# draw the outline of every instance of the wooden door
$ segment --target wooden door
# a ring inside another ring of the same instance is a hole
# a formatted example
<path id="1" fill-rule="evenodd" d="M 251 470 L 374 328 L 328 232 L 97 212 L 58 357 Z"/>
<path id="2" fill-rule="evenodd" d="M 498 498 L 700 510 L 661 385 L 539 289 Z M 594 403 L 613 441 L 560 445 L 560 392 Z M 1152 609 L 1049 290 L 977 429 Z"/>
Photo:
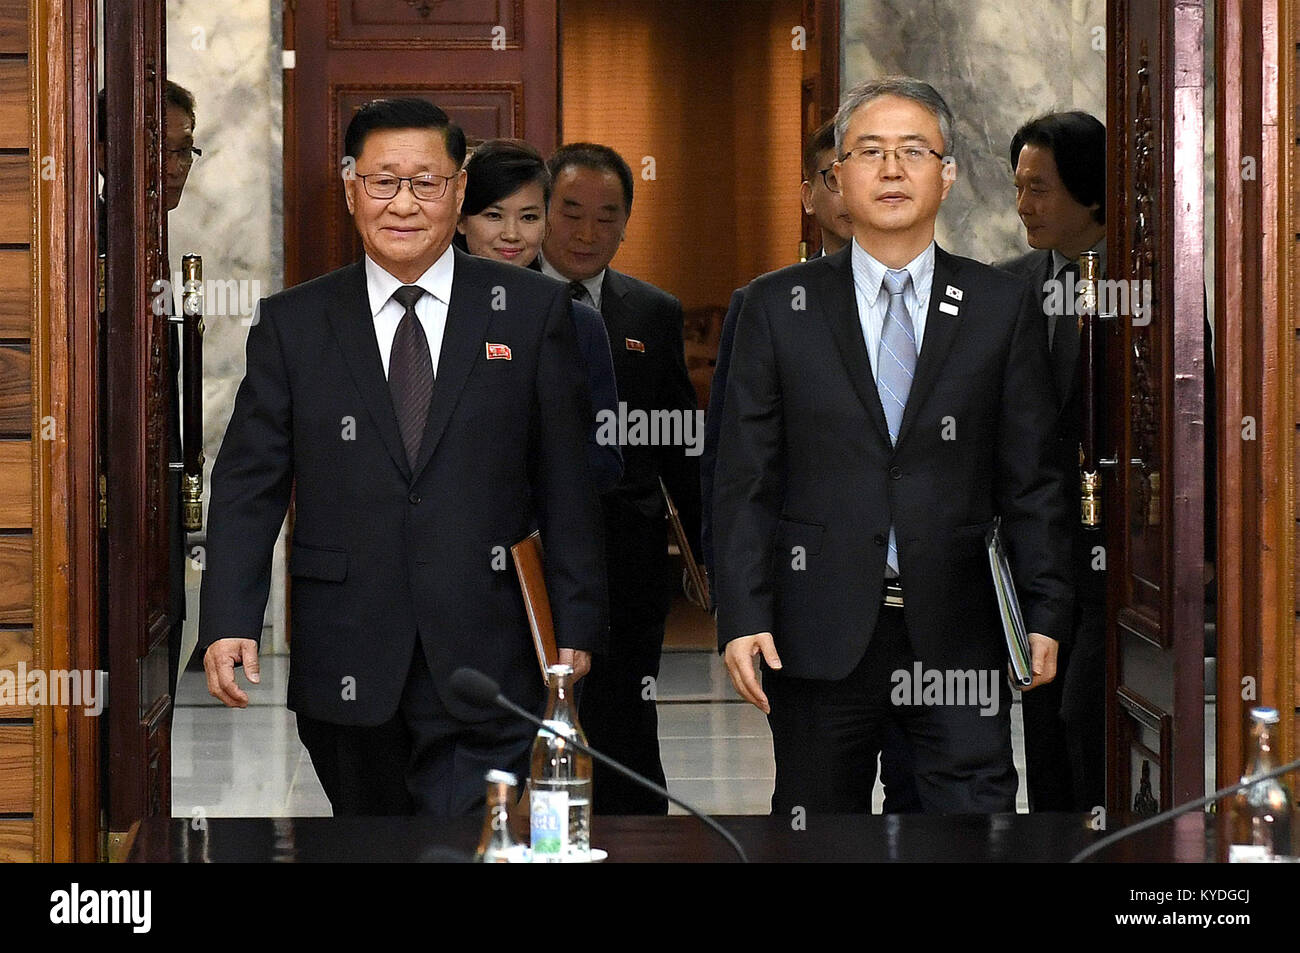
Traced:
<path id="1" fill-rule="evenodd" d="M 291 286 L 359 259 L 362 249 L 345 205 L 340 176 L 343 136 L 354 108 L 367 101 L 387 96 L 421 96 L 441 106 L 471 139 L 510 137 L 525 138 L 545 155 L 556 146 L 558 49 L 556 0 L 513 0 L 299 0 L 285 8 L 285 47 L 288 52 L 285 76 L 285 221 L 286 285 Z"/>
<path id="2" fill-rule="evenodd" d="M 803 0 L 802 24 L 807 27 L 806 48 L 803 57 L 803 73 L 801 93 L 801 117 L 802 147 L 822 124 L 834 116 L 838 108 L 840 95 L 840 0 Z M 806 214 L 802 216 L 801 243 L 802 258 L 815 253 L 821 243 L 820 231 L 813 217 Z"/>
<path id="3" fill-rule="evenodd" d="M 175 386 L 169 375 L 167 308 L 154 308 L 156 281 L 167 276 L 162 154 L 162 107 L 165 76 L 165 4 L 160 0 L 107 0 L 104 27 L 107 139 L 105 201 L 107 221 L 106 284 L 103 444 L 102 464 L 106 490 L 103 655 L 109 672 L 106 817 L 109 834 L 123 834 L 141 817 L 170 813 L 170 729 L 172 701 L 169 693 L 168 634 L 174 620 L 169 613 L 169 514 L 176 501 L 169 498 L 168 415 Z"/>
<path id="4" fill-rule="evenodd" d="M 1136 315 L 1132 307 L 1109 327 L 1108 366 L 1121 369 L 1107 378 L 1108 435 L 1103 451 L 1118 462 L 1106 472 L 1109 576 L 1108 649 L 1109 809 L 1150 814 L 1204 793 L 1204 452 L 1203 77 L 1203 8 L 1201 3 L 1166 0 L 1111 0 L 1108 12 L 1108 144 L 1110 169 L 1107 249 L 1109 278 L 1150 283 L 1149 311 Z"/>

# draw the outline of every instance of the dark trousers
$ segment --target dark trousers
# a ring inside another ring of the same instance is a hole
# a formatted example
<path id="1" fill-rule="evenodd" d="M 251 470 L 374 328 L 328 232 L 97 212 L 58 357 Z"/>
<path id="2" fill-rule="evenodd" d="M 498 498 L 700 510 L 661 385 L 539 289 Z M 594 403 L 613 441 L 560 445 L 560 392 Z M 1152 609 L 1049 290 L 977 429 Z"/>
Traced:
<path id="1" fill-rule="evenodd" d="M 667 543 L 664 519 L 648 519 L 615 499 L 605 501 L 606 557 L 609 587 L 610 621 L 608 651 L 594 657 L 591 672 L 580 683 L 579 718 L 591 746 L 662 786 L 666 786 L 659 746 L 656 700 L 660 661 L 669 598 L 666 581 Z M 597 762 L 593 764 L 593 813 L 608 815 L 667 814 L 667 800 L 635 784 Z"/>
<path id="2" fill-rule="evenodd" d="M 1079 610 L 1074 644 L 1062 691 L 1061 718 L 1065 728 L 1069 756 L 1074 811 L 1091 811 L 1093 807 L 1105 804 L 1106 747 L 1105 703 L 1106 680 L 1105 608 L 1101 605 L 1082 605 Z"/>
<path id="3" fill-rule="evenodd" d="M 1105 803 L 1105 606 L 1085 604 L 1076 608 L 1072 646 L 1058 656 L 1058 675 L 1053 682 L 1023 694 L 1022 705 L 1025 731 L 1026 783 L 1031 811 L 1088 811 Z"/>
<path id="4" fill-rule="evenodd" d="M 772 708 L 769 717 L 776 762 L 773 814 L 789 815 L 798 807 L 809 813 L 870 813 L 876 763 L 888 719 L 895 717 L 901 726 L 911 752 L 916 789 L 925 814 L 1014 812 L 1017 778 L 1012 759 L 1010 725 L 1010 692 L 1000 672 L 994 680 L 997 713 L 982 716 L 978 705 L 895 705 L 891 699 L 893 672 L 913 670 L 914 656 L 901 610 L 885 606 L 861 663 L 845 678 L 837 682 L 787 677 L 764 668 L 764 688 Z"/>
<path id="5" fill-rule="evenodd" d="M 884 791 L 883 814 L 918 813 L 922 811 L 920 796 L 916 787 L 912 755 L 903 726 L 898 719 L 886 718 L 882 740 L 879 777 Z"/>
<path id="6" fill-rule="evenodd" d="M 1026 785 L 1030 812 L 1072 811 L 1074 802 L 1068 733 L 1061 715 L 1062 698 L 1071 660 L 1071 649 L 1063 644 L 1058 654 L 1056 678 L 1051 682 L 1021 693 L 1024 730 Z"/>
<path id="7" fill-rule="evenodd" d="M 309 754 L 336 817 L 353 816 L 424 815 L 450 817 L 475 813 L 485 806 L 485 773 L 494 768 L 515 772 L 521 793 L 527 777 L 533 730 L 528 724 L 504 719 L 472 724 L 458 721 L 444 709 L 418 642 L 397 714 L 387 722 L 373 727 L 337 725 L 297 714 L 298 733 Z"/>

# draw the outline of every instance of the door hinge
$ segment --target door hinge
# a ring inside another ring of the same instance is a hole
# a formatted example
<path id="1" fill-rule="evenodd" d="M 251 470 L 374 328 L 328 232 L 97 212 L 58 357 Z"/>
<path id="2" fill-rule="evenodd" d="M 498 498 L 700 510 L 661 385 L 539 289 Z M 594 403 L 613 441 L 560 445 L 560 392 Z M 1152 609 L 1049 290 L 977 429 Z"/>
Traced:
<path id="1" fill-rule="evenodd" d="M 106 254 L 99 254 L 97 264 L 97 290 L 98 310 L 101 315 L 106 313 Z"/>
<path id="2" fill-rule="evenodd" d="M 98 484 L 99 491 L 98 510 L 98 520 L 100 529 L 106 529 L 108 520 L 107 480 L 105 475 L 100 474 Z"/>
<path id="3" fill-rule="evenodd" d="M 294 70 L 296 63 L 296 50 L 282 50 L 282 69 L 287 70 Z"/>

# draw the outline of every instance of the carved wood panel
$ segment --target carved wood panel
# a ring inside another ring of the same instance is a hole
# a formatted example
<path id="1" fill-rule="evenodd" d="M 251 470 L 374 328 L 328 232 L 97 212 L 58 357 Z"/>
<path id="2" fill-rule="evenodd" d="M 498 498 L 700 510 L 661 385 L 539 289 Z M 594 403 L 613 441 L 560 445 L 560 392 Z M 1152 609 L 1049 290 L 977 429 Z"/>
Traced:
<path id="1" fill-rule="evenodd" d="M 1110 5 L 1108 84 L 1108 277 L 1128 282 L 1132 297 L 1108 330 L 1108 363 L 1123 370 L 1107 380 L 1108 434 L 1112 446 L 1106 503 L 1117 515 L 1108 521 L 1110 581 L 1108 650 L 1109 806 L 1128 812 L 1149 813 L 1202 792 L 1204 764 L 1202 555 L 1204 474 L 1203 368 L 1203 222 L 1187 208 L 1201 203 L 1202 128 L 1199 79 L 1203 37 L 1201 5 L 1163 0 L 1118 0 Z"/>
<path id="2" fill-rule="evenodd" d="M 523 46 L 524 17 L 522 0 L 329 0 L 329 46 L 333 49 L 478 49 L 500 50 L 518 49 Z M 300 6 L 317 6 L 319 0 Z"/>
<path id="3" fill-rule="evenodd" d="M 295 51 L 295 68 L 285 73 L 285 228 L 286 284 L 293 285 L 357 259 L 362 253 L 344 202 L 340 173 L 343 134 L 355 106 L 371 99 L 395 95 L 422 96 L 442 107 L 470 138 L 524 137 L 546 155 L 556 146 L 558 127 L 558 0 L 503 0 L 498 2 L 374 0 L 310 0 L 285 11 L 285 46 Z"/>

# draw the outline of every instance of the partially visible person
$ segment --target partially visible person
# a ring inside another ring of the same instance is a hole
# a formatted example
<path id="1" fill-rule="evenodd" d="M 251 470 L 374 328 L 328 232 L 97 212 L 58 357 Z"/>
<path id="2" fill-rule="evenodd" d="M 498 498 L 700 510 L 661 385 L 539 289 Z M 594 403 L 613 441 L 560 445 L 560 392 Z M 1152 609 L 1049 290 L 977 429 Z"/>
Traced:
<path id="1" fill-rule="evenodd" d="M 821 248 L 810 257 L 833 254 L 852 241 L 852 219 L 833 175 L 833 165 L 837 158 L 834 137 L 834 122 L 833 118 L 816 129 L 805 145 L 802 158 L 803 179 L 800 189 L 801 203 L 806 214 L 815 218 L 822 240 Z"/>
<path id="2" fill-rule="evenodd" d="M 191 91 L 168 79 L 164 87 L 163 135 L 164 213 L 170 213 L 180 205 L 194 159 L 202 153 L 194 144 L 196 117 L 195 99 Z M 169 692 L 174 698 L 181 664 L 180 657 L 186 611 L 185 584 L 186 536 L 182 519 L 182 473 L 169 468 L 168 475 L 168 615 L 172 621 L 168 634 Z M 168 448 L 169 461 L 183 459 L 180 411 L 180 389 L 176 380 L 182 364 L 178 326 L 168 323 L 167 371 L 173 384 L 172 396 L 167 408 Z M 101 89 L 97 98 L 97 134 L 96 161 L 98 174 L 107 181 L 107 160 L 108 123 L 106 91 Z M 97 231 L 99 252 L 107 255 L 109 242 L 106 204 L 101 196 L 97 204 Z M 168 315 L 177 313 L 174 290 L 162 298 Z M 172 273 L 169 263 L 164 276 L 170 281 Z M 106 344 L 106 334 L 101 334 L 101 344 Z M 105 462 L 112 468 L 111 453 Z M 107 400 L 106 391 L 100 398 Z"/>
<path id="3" fill-rule="evenodd" d="M 1076 596 L 1073 622 L 1061 638 L 1057 680 L 1022 696 L 1025 743 L 1026 783 L 1030 811 L 1086 811 L 1105 802 L 1105 620 L 1106 570 L 1099 567 L 1092 551 L 1105 542 L 1104 528 L 1084 528 L 1080 518 L 1081 496 L 1079 454 L 1081 407 L 1077 376 L 1080 334 L 1073 314 L 1046 314 L 1046 306 L 1053 283 L 1061 283 L 1072 301 L 1071 281 L 1078 281 L 1080 256 L 1089 250 L 1098 253 L 1101 277 L 1107 275 L 1105 210 L 1106 126 L 1086 112 L 1074 111 L 1044 115 L 1022 125 L 1009 146 L 1019 214 L 1032 252 L 1000 266 L 1029 280 L 1045 306 L 1043 333 L 1047 342 L 1061 410 L 1055 445 L 1058 464 L 1067 476 L 1062 485 L 1073 526 L 1072 562 Z"/>
<path id="4" fill-rule="evenodd" d="M 851 240 L 853 223 L 833 175 L 833 165 L 837 158 L 834 137 L 834 119 L 821 124 L 806 143 L 802 157 L 803 180 L 799 189 L 804 212 L 815 219 L 822 237 L 822 246 L 810 258 L 817 258 L 837 252 Z M 733 292 L 721 332 L 706 421 L 706 437 L 700 464 L 702 488 L 701 557 L 710 576 L 713 570 L 712 497 L 718 438 L 718 428 L 721 420 L 737 317 L 743 303 L 744 287 Z"/>
<path id="5" fill-rule="evenodd" d="M 822 245 L 811 259 L 837 253 L 853 239 L 853 222 L 834 175 L 834 164 L 838 157 L 835 146 L 835 124 L 833 118 L 820 125 L 806 143 L 802 156 L 803 178 L 800 189 L 801 200 L 805 213 L 815 218 L 822 238 Z M 701 460 L 701 549 L 706 571 L 713 575 L 712 501 L 718 441 L 737 319 L 744 301 L 745 288 L 734 291 L 722 328 L 707 416 L 705 444 Z M 921 804 L 913 776 L 911 752 L 901 728 L 894 718 L 886 723 L 882 741 L 880 780 L 885 792 L 883 811 L 887 813 L 913 813 L 921 811 Z"/>
<path id="6" fill-rule="evenodd" d="M 467 179 L 465 196 L 454 244 L 473 255 L 540 270 L 537 260 L 547 228 L 546 216 L 552 180 L 543 158 L 531 145 L 520 140 L 502 139 L 485 141 L 475 149 L 466 164 Z M 623 473 L 622 455 L 618 443 L 597 440 L 600 410 L 617 416 L 617 393 L 607 331 L 599 312 L 579 300 L 571 304 L 580 347 L 589 378 L 593 407 L 592 423 L 588 436 L 587 456 L 598 492 L 604 492 L 615 487 Z"/>
<path id="7" fill-rule="evenodd" d="M 686 447 L 646 440 L 623 444 L 625 472 L 617 487 L 603 495 L 610 615 L 609 652 L 595 661 L 581 696 L 580 717 L 592 744 L 662 785 L 664 780 L 654 691 L 672 589 L 667 552 L 666 508 L 660 484 L 661 476 L 673 497 L 692 548 L 699 543 L 699 457 L 689 455 Z M 609 146 L 587 143 L 562 145 L 547 162 L 554 182 L 549 211 L 550 228 L 541 253 L 542 272 L 567 282 L 574 299 L 592 303 L 601 313 L 609 332 L 621 411 L 653 419 L 680 417 L 683 435 L 696 432 L 697 398 L 686 370 L 683 348 L 683 316 L 680 302 L 668 293 L 609 267 L 625 233 L 633 201 L 633 175 L 625 160 Z M 594 811 L 605 814 L 665 814 L 668 803 L 597 764 L 594 776 Z"/>

